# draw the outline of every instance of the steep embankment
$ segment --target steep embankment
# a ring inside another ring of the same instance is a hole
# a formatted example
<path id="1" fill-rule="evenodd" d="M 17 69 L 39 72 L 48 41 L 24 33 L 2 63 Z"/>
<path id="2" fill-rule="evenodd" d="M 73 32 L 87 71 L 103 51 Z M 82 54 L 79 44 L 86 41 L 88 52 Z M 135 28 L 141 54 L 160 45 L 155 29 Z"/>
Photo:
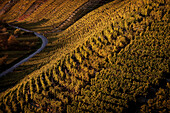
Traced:
<path id="1" fill-rule="evenodd" d="M 169 49 L 169 1 L 139 0 L 127 0 L 121 1 L 118 0 L 105 5 L 96 10 L 93 11 L 82 18 L 67 29 L 59 34 L 52 33 L 50 34 L 46 34 L 51 44 L 47 45 L 47 49 L 51 47 L 53 51 L 49 63 L 42 68 L 34 72 L 26 77 L 14 87 L 2 93 L 1 92 L 0 105 L 2 111 L 13 112 L 25 111 L 30 112 L 38 112 L 42 111 L 51 112 L 100 112 L 168 112 L 169 110 L 169 73 L 170 54 Z"/>

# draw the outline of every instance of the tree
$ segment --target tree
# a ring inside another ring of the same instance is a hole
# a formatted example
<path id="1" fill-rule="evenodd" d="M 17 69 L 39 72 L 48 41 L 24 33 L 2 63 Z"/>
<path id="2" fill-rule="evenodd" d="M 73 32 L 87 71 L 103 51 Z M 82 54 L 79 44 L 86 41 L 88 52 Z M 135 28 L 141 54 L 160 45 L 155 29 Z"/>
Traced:
<path id="1" fill-rule="evenodd" d="M 0 33 L 0 50 L 8 49 L 7 48 L 7 46 L 9 34 L 10 33 L 6 32 L 4 33 Z"/>
<path id="2" fill-rule="evenodd" d="M 7 32 L 7 28 L 3 27 L 5 28 L 1 29 L 2 32 Z"/>
<path id="3" fill-rule="evenodd" d="M 7 59 L 8 55 L 6 55 L 0 58 L 0 65 L 1 65 L 5 64 Z"/>
<path id="4" fill-rule="evenodd" d="M 8 45 L 12 46 L 18 44 L 18 41 L 17 41 L 15 36 L 13 35 L 11 35 L 8 39 Z"/>

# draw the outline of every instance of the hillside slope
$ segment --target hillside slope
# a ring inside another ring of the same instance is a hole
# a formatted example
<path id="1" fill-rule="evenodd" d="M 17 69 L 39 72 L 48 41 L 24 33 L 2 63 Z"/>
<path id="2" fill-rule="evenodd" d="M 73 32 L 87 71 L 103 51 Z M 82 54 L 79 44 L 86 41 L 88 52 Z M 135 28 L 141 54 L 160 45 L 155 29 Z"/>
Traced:
<path id="1" fill-rule="evenodd" d="M 98 15 L 99 16 L 103 14 L 96 14 L 96 17 L 95 14 L 97 12 L 94 12 L 82 18 L 80 22 L 76 23 L 79 27 L 72 28 L 74 27 L 72 27 L 65 31 L 61 33 L 62 32 L 59 33 L 54 31 L 54 33 L 52 32 L 44 35 L 48 38 L 48 40 L 49 42 L 46 48 L 41 52 L 34 57 L 29 60 L 29 61 L 24 63 L 13 72 L 8 74 L 8 75 L 1 78 L 0 77 L 1 82 L 0 83 L 0 87 L 1 91 L 2 91 L 9 87 L 14 85 L 15 84 L 27 75 L 38 69 L 43 68 L 42 66 L 51 62 L 50 64 L 55 62 L 60 59 L 65 55 L 72 51 L 80 44 L 85 40 L 83 39 L 88 39 L 85 37 L 93 32 L 96 32 L 102 25 L 99 24 L 102 22 L 95 22 L 99 19 Z M 23 28 L 29 29 L 34 31 L 43 32 L 50 31 L 51 28 L 52 30 L 52 26 L 46 27 L 40 26 L 49 21 L 41 20 L 43 21 L 35 22 L 14 22 L 16 26 L 19 26 Z M 91 7 L 93 3 L 96 3 L 94 1 L 91 3 L 91 0 L 89 1 L 78 8 L 78 9 L 85 10 L 87 9 L 82 9 L 82 7 L 85 8 L 90 7 L 86 4 L 89 4 L 89 2 Z M 91 18 L 91 24 L 87 24 L 85 23 L 87 22 L 83 20 L 87 20 L 87 18 Z M 111 0 L 107 0 L 104 2 L 99 2 L 99 6 L 110 1 Z M 73 19 L 78 16 L 79 16 L 79 13 L 75 13 L 75 16 L 74 14 Z M 7 17 L 13 17 L 8 14 L 10 14 L 9 12 L 5 14 Z M 78 28 L 86 24 L 87 27 Z M 87 32 L 88 28 L 89 28 L 92 30 L 89 32 Z M 107 10 L 109 9 L 104 8 L 103 11 Z M 15 19 L 11 19 L 13 20 L 8 20 L 11 21 L 15 21 Z M 4 17 L 3 21 L 7 21 Z M 109 17 L 104 15 L 102 16 L 108 18 L 106 17 Z M 98 27 L 95 26 L 99 23 Z M 96 5 L 93 5 L 97 7 L 94 7 L 94 8 L 98 7 Z M 70 15 L 72 16 L 74 13 L 74 12 Z M 75 29 L 75 30 L 73 33 L 72 31 Z M 93 29 L 90 27 L 93 26 Z M 116 0 L 115 4 L 117 2 Z M 86 13 L 88 12 L 86 11 L 85 11 Z M 92 31 L 94 29 L 95 31 Z M 47 3 L 46 1 L 45 4 Z"/>
<path id="2" fill-rule="evenodd" d="M 169 72 L 170 58 L 169 45 L 170 41 L 169 36 L 169 1 L 160 0 L 159 2 L 155 0 L 118 0 L 107 4 L 89 13 L 69 27 L 69 28 L 58 34 L 54 33 L 45 34 L 48 38 L 50 43 L 44 51 L 49 51 L 47 56 L 38 56 L 37 59 L 49 58 L 48 63 L 41 68 L 28 75 L 15 86 L 0 94 L 0 108 L 2 112 L 18 112 L 22 111 L 29 112 L 169 112 L 169 94 Z M 31 60 L 29 63 L 32 64 Z"/>

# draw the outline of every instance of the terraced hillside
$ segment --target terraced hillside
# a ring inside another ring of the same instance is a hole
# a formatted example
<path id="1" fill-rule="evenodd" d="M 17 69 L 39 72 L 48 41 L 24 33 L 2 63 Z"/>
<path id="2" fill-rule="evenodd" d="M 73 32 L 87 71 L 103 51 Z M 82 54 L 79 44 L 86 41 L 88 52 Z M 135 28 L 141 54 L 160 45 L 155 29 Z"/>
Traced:
<path id="1" fill-rule="evenodd" d="M 0 3 L 0 15 L 4 14 L 10 10 L 11 8 L 12 7 L 16 4 L 18 0 L 1 0 Z"/>
<path id="2" fill-rule="evenodd" d="M 23 64 L 18 68 L 15 69 L 13 73 L 9 73 L 8 75 L 1 78 L 0 88 L 4 90 L 12 85 L 12 86 L 20 80 L 26 75 L 31 73 L 36 70 L 41 68 L 44 65 L 50 62 L 54 63 L 55 62 L 63 56 L 76 48 L 78 43 L 84 39 L 80 40 L 79 39 L 78 37 L 83 38 L 90 34 L 90 32 L 86 32 L 85 30 L 89 30 L 86 28 L 89 28 L 91 25 L 95 25 L 96 22 L 95 23 L 87 24 L 87 27 L 85 27 L 81 30 L 77 26 L 77 29 L 75 29 L 76 32 L 78 28 L 79 30 L 80 30 L 82 35 L 81 35 L 78 33 L 67 32 L 67 31 L 57 35 L 59 33 L 55 32 L 53 34 L 53 31 L 45 35 L 48 39 L 49 44 L 48 42 L 47 48 L 46 48 L 39 54 L 29 60 L 30 61 Z M 40 32 L 44 32 L 44 27 L 43 27 L 39 24 L 46 21 L 43 20 L 42 21 L 35 23 L 26 23 L 24 24 L 23 22 L 19 23 L 15 23 L 16 26 L 25 27 L 23 28 L 34 30 Z M 86 18 L 86 19 L 92 16 L 94 21 L 90 21 L 93 22 L 97 20 L 95 19 L 98 19 L 98 15 L 94 16 L 95 14 L 96 13 L 92 13 L 92 14 L 84 18 Z M 81 26 L 87 22 L 83 20 L 82 18 L 81 20 L 78 24 Z M 86 2 L 84 5 L 80 6 L 78 9 L 82 10 L 82 7 L 88 6 Z M 47 31 L 48 33 L 50 30 L 46 25 L 45 29 L 49 29 Z M 74 17 L 78 15 L 79 17 L 79 13 L 75 13 Z M 107 0 L 103 3 L 106 3 L 110 0 Z M 7 21 L 4 17 L 3 21 Z M 69 30 L 73 30 L 72 26 Z M 101 1 L 99 4 L 100 6 L 102 3 Z M 13 20 L 9 20 L 11 21 L 15 21 L 15 19 Z M 6 13 L 5 15 L 6 15 L 10 13 Z M 92 27 L 96 29 L 95 26 Z M 68 38 L 72 37 L 72 39 L 70 39 Z M 91 1 L 89 1 L 90 3 L 91 6 Z M 85 32 L 87 33 L 89 34 L 85 34 Z M 10 14 L 9 17 L 11 17 Z M 8 17 L 7 15 L 6 19 Z M 76 42 L 76 43 L 73 42 L 77 41 Z M 93 32 L 92 30 L 91 33 Z M 24 73 L 23 71 L 24 69 Z"/>
<path id="3" fill-rule="evenodd" d="M 49 29 L 54 27 L 55 26 L 59 25 L 64 21 L 79 7 L 87 2 L 89 0 L 74 0 L 76 1 L 68 0 L 63 0 L 65 1 L 59 0 L 31 0 L 33 1 L 26 0 L 20 1 L 19 1 L 12 7 L 10 11 L 9 11 L 1 17 L 3 21 L 4 20 L 10 22 L 26 22 L 33 23 L 40 22 L 41 31 L 43 26 Z"/>
<path id="4" fill-rule="evenodd" d="M 28 75 L 26 74 L 24 78 L 12 88 L 9 89 L 1 93 L 0 102 L 0 108 L 1 112 L 82 112 L 145 112 L 168 112 L 170 103 L 169 96 L 170 87 L 169 82 L 169 71 L 170 59 L 169 44 L 170 40 L 169 33 L 169 9 L 170 2 L 165 0 L 123 0 L 125 1 L 118 0 L 109 3 L 89 13 L 65 30 L 59 33 L 49 33 L 44 35 L 48 38 L 50 43 L 44 51 L 29 61 L 30 65 L 36 61 L 35 58 L 39 62 L 46 62 L 44 66 L 40 68 Z M 23 68 L 29 64 L 22 64 Z M 45 59 L 49 61 L 40 61 Z"/>

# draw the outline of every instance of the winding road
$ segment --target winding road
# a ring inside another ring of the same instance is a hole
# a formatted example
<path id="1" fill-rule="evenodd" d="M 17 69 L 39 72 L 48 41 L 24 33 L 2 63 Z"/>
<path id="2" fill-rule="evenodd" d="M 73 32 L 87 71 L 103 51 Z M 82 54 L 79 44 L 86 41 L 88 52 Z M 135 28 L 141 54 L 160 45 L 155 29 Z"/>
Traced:
<path id="1" fill-rule="evenodd" d="M 9 25 L 10 26 L 15 28 L 20 29 L 27 32 L 31 32 L 35 34 L 37 37 L 41 38 L 42 42 L 42 44 L 40 48 L 36 51 L 30 55 L 19 62 L 14 65 L 8 69 L 4 71 L 1 73 L 0 72 L 0 77 L 4 76 L 5 75 L 10 72 L 11 72 L 16 68 L 23 63 L 27 61 L 42 50 L 44 49 L 48 42 L 47 38 L 44 36 L 36 32 L 25 29 L 15 26 Z"/>
<path id="2" fill-rule="evenodd" d="M 73 20 L 73 16 L 74 18 L 76 14 L 77 16 L 76 20 L 77 20 L 83 16 L 83 15 L 79 15 L 78 17 L 77 13 L 79 12 L 83 13 L 82 12 L 86 13 L 84 15 L 95 8 L 97 5 L 101 5 L 98 3 L 102 2 L 105 3 L 101 0 L 91 0 L 85 3 L 77 9 L 71 14 L 69 18 L 68 18 L 62 23 L 57 27 L 54 30 L 46 32 L 45 34 L 48 33 L 52 33 L 57 31 L 55 30 L 60 31 L 59 29 L 65 26 L 65 24 L 66 26 L 68 22 L 73 21 L 72 18 Z M 28 60 L 29 59 L 31 58 L 42 50 L 44 49 L 48 42 L 47 38 L 40 34 L 39 34 L 36 32 L 22 28 L 16 26 L 8 25 L 15 28 L 20 29 L 27 32 L 31 32 L 33 33 L 40 38 L 41 38 L 42 42 L 42 44 L 40 48 L 32 54 L 30 55 L 26 58 L 17 63 L 10 68 L 1 73 L 0 72 L 0 77 L 4 76 L 5 75 L 10 72 L 11 72 L 17 67 Z M 86 9 L 86 12 L 84 12 L 84 9 Z M 108 1 L 113 1 L 111 0 L 105 0 Z M 70 23 L 67 27 L 71 25 Z M 92 6 L 92 9 L 91 8 Z"/>

